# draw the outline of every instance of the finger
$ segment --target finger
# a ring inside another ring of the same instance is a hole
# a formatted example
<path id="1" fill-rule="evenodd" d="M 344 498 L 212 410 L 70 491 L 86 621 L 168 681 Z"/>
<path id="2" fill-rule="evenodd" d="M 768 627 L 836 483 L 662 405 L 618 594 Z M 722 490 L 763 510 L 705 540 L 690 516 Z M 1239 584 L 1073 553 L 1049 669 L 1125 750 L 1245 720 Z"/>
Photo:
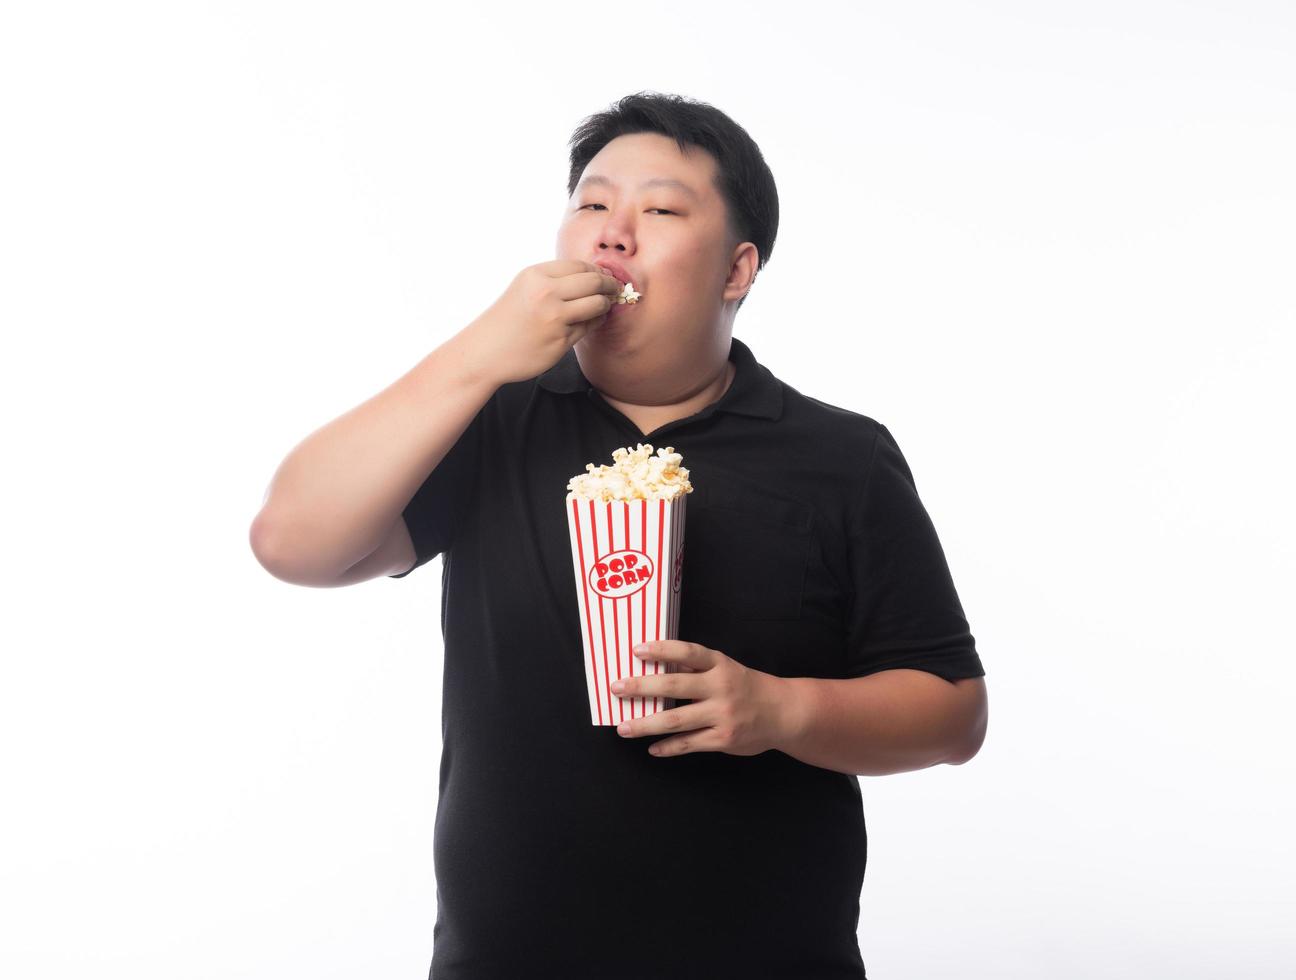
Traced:
<path id="1" fill-rule="evenodd" d="M 633 648 L 634 655 L 645 660 L 660 660 L 688 666 L 700 670 L 708 669 L 716 663 L 716 652 L 696 643 L 679 640 L 655 640 L 638 644 Z"/>
<path id="2" fill-rule="evenodd" d="M 712 727 L 660 740 L 649 745 L 648 752 L 655 756 L 676 756 L 695 752 L 710 751 L 723 751 L 725 747 L 716 728 Z"/>
<path id="3" fill-rule="evenodd" d="M 565 301 L 562 310 L 563 322 L 573 326 L 578 325 L 585 321 L 592 321 L 606 313 L 614 303 L 613 299 L 605 293 L 597 293 Z"/>
<path id="4" fill-rule="evenodd" d="M 598 271 L 599 267 L 590 262 L 572 259 L 556 259 L 537 264 L 533 268 L 553 278 L 560 278 L 583 272 L 591 272 Z"/>
<path id="5" fill-rule="evenodd" d="M 714 720 L 710 707 L 704 703 L 696 703 L 656 712 L 639 718 L 627 719 L 617 727 L 618 734 L 626 738 L 633 738 L 657 735 L 672 735 L 712 727 Z"/>
<path id="6" fill-rule="evenodd" d="M 614 298 L 621 292 L 621 284 L 612 276 L 604 270 L 580 272 L 558 279 L 555 288 L 556 295 L 563 300 L 570 300 L 592 295 L 605 294 Z"/>
<path id="7" fill-rule="evenodd" d="M 646 698 L 663 697 L 692 700 L 699 700 L 710 696 L 710 680 L 705 674 L 689 672 L 651 673 L 623 677 L 611 683 L 611 691 L 620 698 L 642 697 Z"/>

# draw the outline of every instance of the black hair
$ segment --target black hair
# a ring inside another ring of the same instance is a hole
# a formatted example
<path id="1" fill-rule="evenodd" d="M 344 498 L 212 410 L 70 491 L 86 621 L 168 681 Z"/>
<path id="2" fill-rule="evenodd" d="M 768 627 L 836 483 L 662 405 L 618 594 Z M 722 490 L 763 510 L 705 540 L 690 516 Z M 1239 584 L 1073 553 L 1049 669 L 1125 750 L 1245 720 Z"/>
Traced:
<path id="1" fill-rule="evenodd" d="M 570 198 L 588 163 L 604 146 L 619 136 L 645 132 L 659 133 L 675 140 L 683 154 L 696 146 L 706 151 L 717 161 L 715 187 L 725 204 L 727 232 L 731 247 L 748 240 L 758 249 L 758 270 L 764 267 L 771 255 L 777 231 L 779 214 L 778 197 L 774 178 L 758 146 L 745 129 L 720 110 L 704 102 L 677 95 L 641 91 L 619 99 L 606 110 L 586 117 L 570 136 L 570 165 L 567 192 Z M 746 298 L 745 294 L 738 302 L 739 310 Z"/>

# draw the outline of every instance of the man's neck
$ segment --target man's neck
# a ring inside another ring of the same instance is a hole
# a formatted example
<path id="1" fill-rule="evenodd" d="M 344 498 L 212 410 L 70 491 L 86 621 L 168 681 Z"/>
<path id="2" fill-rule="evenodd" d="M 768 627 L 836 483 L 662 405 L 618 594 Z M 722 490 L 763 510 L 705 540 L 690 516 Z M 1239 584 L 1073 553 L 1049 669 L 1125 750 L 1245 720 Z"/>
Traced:
<path id="1" fill-rule="evenodd" d="M 731 360 L 725 360 L 723 369 L 706 385 L 690 397 L 678 403 L 667 405 L 640 405 L 615 399 L 600 391 L 604 400 L 632 421 L 645 435 L 670 422 L 691 416 L 721 398 L 731 384 L 737 369 Z"/>

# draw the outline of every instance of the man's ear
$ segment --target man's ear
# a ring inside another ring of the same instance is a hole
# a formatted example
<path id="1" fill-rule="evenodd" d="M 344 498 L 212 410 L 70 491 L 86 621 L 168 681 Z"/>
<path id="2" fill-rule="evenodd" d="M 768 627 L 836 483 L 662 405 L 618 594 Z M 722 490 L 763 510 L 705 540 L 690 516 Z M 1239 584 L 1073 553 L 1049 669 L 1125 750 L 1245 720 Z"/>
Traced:
<path id="1" fill-rule="evenodd" d="M 730 272 L 726 282 L 730 285 L 743 282 L 747 283 L 744 296 L 754 282 L 758 270 L 759 258 L 759 253 L 754 243 L 744 242 L 735 247 L 731 261 Z"/>

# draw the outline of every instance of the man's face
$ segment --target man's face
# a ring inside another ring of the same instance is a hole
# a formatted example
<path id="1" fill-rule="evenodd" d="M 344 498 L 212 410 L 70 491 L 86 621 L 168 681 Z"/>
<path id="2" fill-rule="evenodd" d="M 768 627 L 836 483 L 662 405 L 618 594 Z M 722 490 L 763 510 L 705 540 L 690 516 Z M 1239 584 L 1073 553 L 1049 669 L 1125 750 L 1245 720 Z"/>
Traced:
<path id="1" fill-rule="evenodd" d="M 656 133 L 637 133 L 614 138 L 590 161 L 566 207 L 557 238 L 556 257 L 597 263 L 604 259 L 621 267 L 642 297 L 637 304 L 614 305 L 608 315 L 576 345 L 582 368 L 596 387 L 605 368 L 622 371 L 631 363 L 637 377 L 662 378 L 689 373 L 688 365 L 709 364 L 727 351 L 734 309 L 756 265 L 755 247 L 747 242 L 730 249 L 724 201 L 713 185 L 717 165 L 709 153 L 693 146 L 683 155 L 674 140 Z M 644 183 L 660 178 L 677 181 L 684 186 Z M 736 259 L 739 269 L 730 283 Z"/>

